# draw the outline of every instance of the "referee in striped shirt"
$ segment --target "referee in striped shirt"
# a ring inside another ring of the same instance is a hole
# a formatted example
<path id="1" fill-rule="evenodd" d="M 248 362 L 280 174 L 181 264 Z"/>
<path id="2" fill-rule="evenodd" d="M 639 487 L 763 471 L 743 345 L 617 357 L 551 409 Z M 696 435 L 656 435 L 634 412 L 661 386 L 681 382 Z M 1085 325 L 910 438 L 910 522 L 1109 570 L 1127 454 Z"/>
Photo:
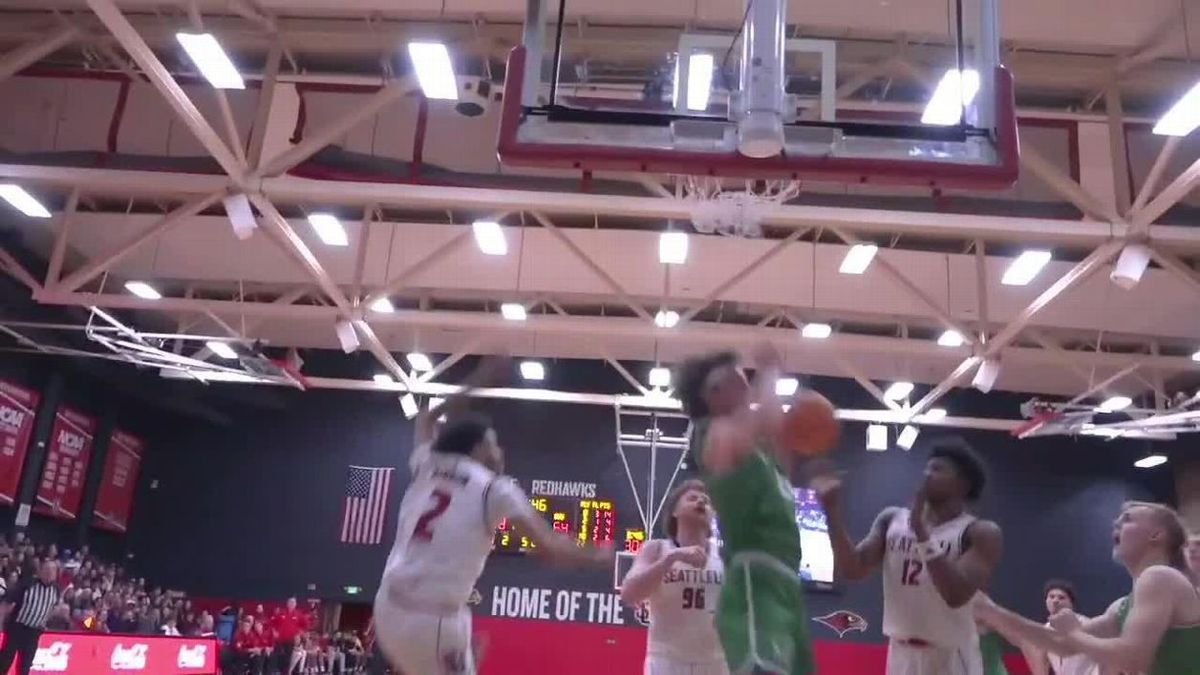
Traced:
<path id="1" fill-rule="evenodd" d="M 28 675 L 32 666 L 39 640 L 47 620 L 60 600 L 61 594 L 57 584 L 59 569 L 57 561 L 49 559 L 41 563 L 36 578 L 9 589 L 3 599 L 3 604 L 6 608 L 5 639 L 3 647 L 0 651 L 0 673 L 8 673 L 15 658 L 19 658 L 18 675 Z"/>

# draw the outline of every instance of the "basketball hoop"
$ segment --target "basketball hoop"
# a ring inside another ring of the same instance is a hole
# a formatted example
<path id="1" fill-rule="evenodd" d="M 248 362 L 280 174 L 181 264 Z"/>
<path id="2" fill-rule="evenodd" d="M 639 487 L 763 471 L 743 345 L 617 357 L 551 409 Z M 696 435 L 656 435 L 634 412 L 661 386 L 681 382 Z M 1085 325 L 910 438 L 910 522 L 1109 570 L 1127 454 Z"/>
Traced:
<path id="1" fill-rule="evenodd" d="M 727 190 L 724 185 L 724 178 L 717 176 L 688 176 L 681 176 L 685 199 L 690 202 L 691 219 L 698 232 L 706 234 L 719 234 L 727 236 L 762 237 L 761 223 L 772 215 L 779 206 L 799 195 L 801 187 L 800 180 L 745 180 L 743 190 Z"/>

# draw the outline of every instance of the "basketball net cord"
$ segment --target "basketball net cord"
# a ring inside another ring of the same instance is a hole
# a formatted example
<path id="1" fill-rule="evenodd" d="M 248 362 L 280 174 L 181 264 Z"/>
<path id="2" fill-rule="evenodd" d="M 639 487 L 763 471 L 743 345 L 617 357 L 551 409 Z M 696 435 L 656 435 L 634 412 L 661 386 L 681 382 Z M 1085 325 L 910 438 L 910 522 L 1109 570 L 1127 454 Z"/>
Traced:
<path id="1" fill-rule="evenodd" d="M 726 190 L 722 176 L 680 176 L 685 200 L 689 202 L 692 222 L 698 232 L 706 234 L 716 234 L 757 238 L 762 236 L 762 224 L 782 204 L 798 196 L 802 187 L 799 180 L 744 180 L 743 189 Z"/>

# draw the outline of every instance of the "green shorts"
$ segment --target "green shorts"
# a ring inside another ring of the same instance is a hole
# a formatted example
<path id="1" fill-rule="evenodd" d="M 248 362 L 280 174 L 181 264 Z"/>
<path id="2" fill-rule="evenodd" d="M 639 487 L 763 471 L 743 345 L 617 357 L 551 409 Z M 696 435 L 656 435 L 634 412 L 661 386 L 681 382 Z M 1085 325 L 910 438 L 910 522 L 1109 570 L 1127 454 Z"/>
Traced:
<path id="1" fill-rule="evenodd" d="M 765 553 L 750 551 L 735 554 L 729 564 L 717 611 L 716 624 L 731 675 L 768 673 L 774 675 L 810 675 L 815 669 L 802 583 L 795 570 L 790 570 L 781 562 Z"/>

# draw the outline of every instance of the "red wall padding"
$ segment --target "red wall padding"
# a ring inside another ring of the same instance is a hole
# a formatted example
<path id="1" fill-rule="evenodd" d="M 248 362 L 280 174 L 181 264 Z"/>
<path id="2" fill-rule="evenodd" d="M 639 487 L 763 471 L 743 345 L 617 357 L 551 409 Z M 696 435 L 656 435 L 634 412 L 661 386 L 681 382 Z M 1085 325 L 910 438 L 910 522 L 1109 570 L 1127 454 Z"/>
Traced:
<path id="1" fill-rule="evenodd" d="M 631 675 L 641 673 L 647 631 L 641 628 L 595 624 L 500 618 L 476 616 L 473 623 L 475 635 L 488 641 L 482 664 L 481 675 Z M 815 643 L 819 673 L 845 675 L 882 675 L 885 671 L 887 647 L 883 644 L 824 640 Z M 1020 654 L 1013 654 L 1007 660 L 1011 675 L 1029 675 Z"/>

